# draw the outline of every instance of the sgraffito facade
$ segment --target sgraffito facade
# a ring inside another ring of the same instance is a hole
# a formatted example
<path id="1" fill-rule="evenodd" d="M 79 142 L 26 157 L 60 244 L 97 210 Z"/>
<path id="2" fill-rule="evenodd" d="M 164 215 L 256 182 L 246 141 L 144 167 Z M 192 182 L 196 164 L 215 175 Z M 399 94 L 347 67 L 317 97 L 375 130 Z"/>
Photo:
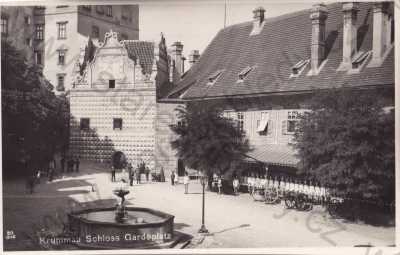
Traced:
<path id="1" fill-rule="evenodd" d="M 105 35 L 104 43 L 96 50 L 93 60 L 89 62 L 82 76 L 78 76 L 74 87 L 70 93 L 71 120 L 70 125 L 70 150 L 73 155 L 86 159 L 107 162 L 111 159 L 112 154 L 117 151 L 123 152 L 129 161 L 135 164 L 144 161 L 152 170 L 155 166 L 155 139 L 156 133 L 155 126 L 157 111 L 157 86 L 162 86 L 168 76 L 157 74 L 169 66 L 166 59 L 158 56 L 166 56 L 165 52 L 159 53 L 166 50 L 164 39 L 157 46 L 154 42 L 134 41 L 119 41 L 116 33 L 111 31 Z"/>

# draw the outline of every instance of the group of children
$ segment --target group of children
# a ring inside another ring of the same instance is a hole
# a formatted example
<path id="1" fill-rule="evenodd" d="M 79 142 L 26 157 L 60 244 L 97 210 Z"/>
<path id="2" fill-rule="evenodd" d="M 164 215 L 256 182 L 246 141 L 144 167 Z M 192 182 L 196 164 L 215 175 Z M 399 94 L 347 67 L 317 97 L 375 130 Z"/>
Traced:
<path id="1" fill-rule="evenodd" d="M 217 188 L 218 190 L 218 194 L 222 194 L 222 176 L 215 173 L 213 175 L 212 187 L 213 189 Z M 238 195 L 239 194 L 239 190 L 240 184 L 239 180 L 237 176 L 234 176 L 232 183 L 233 187 L 234 195 Z"/>

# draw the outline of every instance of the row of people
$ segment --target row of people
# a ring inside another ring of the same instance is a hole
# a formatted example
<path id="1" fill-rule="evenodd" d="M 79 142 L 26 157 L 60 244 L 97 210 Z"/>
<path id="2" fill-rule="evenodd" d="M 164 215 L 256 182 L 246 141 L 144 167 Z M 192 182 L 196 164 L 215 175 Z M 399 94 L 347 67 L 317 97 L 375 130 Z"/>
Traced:
<path id="1" fill-rule="evenodd" d="M 244 180 L 247 184 L 249 193 L 252 194 L 256 189 L 264 190 L 268 188 L 275 188 L 280 190 L 284 192 L 290 192 L 290 191 L 298 193 L 302 193 L 310 196 L 325 197 L 329 195 L 326 188 L 310 182 L 306 181 L 293 180 L 286 178 L 278 179 L 277 177 L 273 178 L 269 178 L 265 175 L 263 176 L 251 176 Z"/>
<path id="2" fill-rule="evenodd" d="M 126 167 L 126 168 L 122 169 L 121 176 L 121 180 L 127 182 L 129 178 L 129 185 L 132 186 L 135 179 L 137 184 L 141 184 L 141 173 L 145 173 L 146 182 L 152 181 L 151 180 L 151 170 L 146 165 L 143 172 L 140 168 L 139 164 L 134 170 L 132 163 L 128 163 Z M 111 181 L 114 182 L 116 181 L 116 170 L 113 165 L 112 167 L 111 165 Z"/>

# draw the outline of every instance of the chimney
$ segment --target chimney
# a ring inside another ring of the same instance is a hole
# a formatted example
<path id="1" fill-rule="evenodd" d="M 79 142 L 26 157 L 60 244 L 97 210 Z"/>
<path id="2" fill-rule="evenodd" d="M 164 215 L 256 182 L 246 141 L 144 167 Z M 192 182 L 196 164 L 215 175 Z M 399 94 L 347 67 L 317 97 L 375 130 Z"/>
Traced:
<path id="1" fill-rule="evenodd" d="M 352 64 L 352 58 L 357 52 L 357 29 L 356 24 L 358 8 L 358 3 L 352 2 L 346 2 L 348 3 L 343 3 L 342 8 L 344 14 L 343 27 L 343 57 L 342 64 L 343 68 L 347 69 L 351 68 Z"/>
<path id="2" fill-rule="evenodd" d="M 186 58 L 183 56 L 182 55 L 181 62 L 182 60 L 181 67 L 181 68 L 180 72 L 181 70 L 181 74 L 184 74 L 185 70 L 185 64 Z"/>
<path id="3" fill-rule="evenodd" d="M 388 11 L 389 3 L 387 2 L 375 2 L 373 10 L 373 61 L 381 61 L 386 51 L 391 43 L 390 39 L 391 33 L 391 21 L 389 17 Z"/>
<path id="4" fill-rule="evenodd" d="M 189 59 L 188 60 L 191 68 L 199 59 L 200 57 L 200 55 L 198 50 L 192 50 L 189 56 Z"/>
<path id="5" fill-rule="evenodd" d="M 264 16 L 265 10 L 263 7 L 259 7 L 253 10 L 253 27 L 252 31 L 250 35 L 255 35 L 260 33 L 264 24 Z"/>
<path id="6" fill-rule="evenodd" d="M 327 7 L 323 4 L 314 4 L 311 12 L 310 17 L 312 24 L 311 47 L 311 73 L 317 73 L 321 63 L 325 58 L 325 22 L 327 18 L 328 14 Z"/>
<path id="7" fill-rule="evenodd" d="M 175 63 L 174 69 L 176 69 L 173 71 L 179 75 L 179 78 L 183 73 L 182 67 L 183 63 L 182 58 L 183 44 L 180 42 L 174 42 L 171 47 L 171 55 L 173 63 Z"/>

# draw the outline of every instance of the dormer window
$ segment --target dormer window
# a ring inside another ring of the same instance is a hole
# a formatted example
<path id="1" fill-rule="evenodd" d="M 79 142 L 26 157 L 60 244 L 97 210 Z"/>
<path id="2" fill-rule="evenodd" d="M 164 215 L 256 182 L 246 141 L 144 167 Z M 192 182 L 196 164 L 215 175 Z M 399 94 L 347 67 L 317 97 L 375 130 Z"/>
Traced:
<path id="1" fill-rule="evenodd" d="M 361 67 L 366 61 L 365 61 L 369 56 L 371 52 L 372 51 L 369 51 L 365 52 L 360 52 L 354 56 L 352 63 L 352 67 L 353 69 L 357 69 Z"/>
<path id="2" fill-rule="evenodd" d="M 240 72 L 239 71 L 238 78 L 238 82 L 242 82 L 246 76 L 250 73 L 251 70 L 253 70 L 253 67 L 248 66 L 246 67 Z"/>
<path id="3" fill-rule="evenodd" d="M 305 68 L 310 61 L 309 59 L 305 60 L 301 60 L 295 64 L 292 68 L 291 78 L 292 77 L 296 77 L 301 74 L 301 73 Z"/>
<path id="4" fill-rule="evenodd" d="M 223 71 L 224 70 L 219 70 L 213 73 L 208 77 L 208 81 L 207 85 L 209 86 L 214 84 L 221 75 Z"/>

